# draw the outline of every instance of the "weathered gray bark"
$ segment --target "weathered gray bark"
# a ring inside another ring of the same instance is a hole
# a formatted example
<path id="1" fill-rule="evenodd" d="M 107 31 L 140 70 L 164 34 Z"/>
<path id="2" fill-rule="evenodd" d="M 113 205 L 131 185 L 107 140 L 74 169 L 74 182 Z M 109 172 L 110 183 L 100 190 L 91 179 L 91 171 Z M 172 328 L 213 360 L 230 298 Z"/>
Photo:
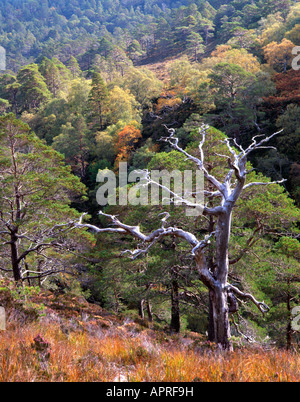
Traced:
<path id="1" fill-rule="evenodd" d="M 216 281 L 213 288 L 209 291 L 210 299 L 210 305 L 211 311 L 210 316 L 212 320 L 211 325 L 211 338 L 208 340 L 221 344 L 224 349 L 229 349 L 230 347 L 229 343 L 230 335 L 229 317 L 226 286 L 227 282 L 229 267 L 229 263 L 228 252 L 230 235 L 231 209 L 219 215 L 216 227 L 216 262 L 215 275 Z"/>
<path id="2" fill-rule="evenodd" d="M 211 297 L 211 302 L 213 325 L 213 333 L 212 331 L 213 338 L 208 340 L 216 343 L 221 345 L 223 349 L 231 349 L 230 340 L 231 332 L 230 334 L 229 316 L 227 298 L 227 292 L 222 285 L 219 285 L 210 293 Z"/>

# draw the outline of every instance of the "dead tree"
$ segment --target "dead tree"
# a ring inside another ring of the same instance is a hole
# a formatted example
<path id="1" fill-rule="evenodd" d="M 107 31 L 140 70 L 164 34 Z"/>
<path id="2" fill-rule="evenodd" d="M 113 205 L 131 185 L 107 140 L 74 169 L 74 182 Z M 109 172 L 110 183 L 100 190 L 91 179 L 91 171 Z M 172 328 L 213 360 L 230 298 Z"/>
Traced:
<path id="1" fill-rule="evenodd" d="M 261 186 L 283 182 L 253 182 L 246 184 L 247 172 L 246 165 L 248 155 L 255 150 L 263 148 L 272 148 L 264 146 L 267 142 L 281 131 L 257 141 L 259 136 L 254 137 L 248 148 L 244 149 L 233 140 L 235 147 L 231 146 L 229 138 L 224 141 L 229 151 L 231 156 L 218 155 L 222 158 L 227 158 L 229 172 L 222 183 L 205 168 L 203 147 L 206 139 L 206 133 L 209 127 L 204 124 L 199 130 L 202 138 L 199 145 L 199 158 L 191 155 L 178 145 L 179 140 L 174 136 L 175 129 L 168 129 L 169 136 L 163 138 L 172 148 L 185 155 L 187 159 L 193 162 L 203 173 L 205 178 L 214 190 L 210 192 L 204 191 L 207 196 L 219 200 L 218 205 L 213 207 L 206 205 L 193 204 L 179 196 L 169 189 L 170 194 L 174 197 L 173 199 L 188 206 L 201 208 L 204 216 L 213 217 L 215 221 L 214 231 L 205 236 L 201 241 L 193 233 L 174 227 L 167 227 L 168 212 L 163 218 L 161 227 L 147 235 L 141 232 L 139 226 L 132 226 L 122 223 L 116 216 L 100 212 L 100 215 L 107 217 L 115 227 L 100 228 L 83 222 L 83 215 L 76 226 L 88 228 L 98 233 L 115 233 L 131 235 L 141 242 L 135 251 L 127 250 L 134 259 L 148 252 L 153 245 L 167 236 L 174 236 L 187 242 L 190 246 L 192 255 L 201 281 L 208 288 L 210 303 L 210 340 L 220 345 L 222 349 L 231 349 L 229 316 L 230 302 L 234 295 L 251 300 L 264 315 L 270 309 L 265 303 L 258 301 L 251 293 L 245 293 L 229 283 L 228 277 L 229 269 L 229 257 L 228 257 L 232 215 L 233 209 L 243 190 L 252 186 Z M 213 236 L 215 237 L 215 265 L 213 269 L 208 264 L 205 251 Z M 153 183 L 148 172 L 145 172 L 145 178 L 149 184 Z M 166 190 L 161 184 L 155 184 Z"/>

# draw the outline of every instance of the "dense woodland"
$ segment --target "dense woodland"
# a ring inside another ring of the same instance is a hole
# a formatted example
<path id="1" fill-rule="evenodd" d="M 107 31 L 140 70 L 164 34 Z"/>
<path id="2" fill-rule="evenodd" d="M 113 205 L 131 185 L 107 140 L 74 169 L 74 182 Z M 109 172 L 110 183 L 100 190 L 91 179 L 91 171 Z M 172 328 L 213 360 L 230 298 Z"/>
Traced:
<path id="1" fill-rule="evenodd" d="M 197 155 L 200 126 L 204 123 L 210 125 L 204 150 L 207 169 L 217 177 L 225 176 L 229 165 L 220 155 L 229 155 L 223 141 L 228 137 L 245 149 L 256 135 L 269 135 L 283 129 L 271 142 L 272 149 L 261 149 L 250 155 L 248 181 L 261 182 L 287 180 L 280 184 L 247 188 L 234 209 L 230 246 L 230 280 L 236 286 L 265 302 L 271 309 L 264 315 L 247 301 L 239 301 L 239 310 L 231 316 L 232 332 L 237 339 L 290 347 L 299 341 L 299 334 L 291 327 L 292 309 L 300 304 L 300 246 L 299 242 L 300 168 L 300 71 L 292 68 L 292 49 L 300 44 L 300 2 L 288 0 L 216 1 L 94 0 L 79 1 L 49 0 L 2 0 L 0 6 L 0 43 L 7 51 L 7 70 L 0 75 L 0 174 L 2 183 L 0 191 L 0 274 L 4 280 L 10 278 L 26 286 L 36 286 L 56 292 L 69 292 L 75 289 L 89 301 L 117 314 L 146 321 L 155 327 L 177 333 L 184 330 L 207 334 L 209 307 L 208 292 L 195 271 L 189 249 L 179 239 L 163 239 L 144 257 L 133 261 L 121 252 L 133 247 L 136 242 L 125 236 L 99 235 L 73 227 L 83 212 L 88 212 L 89 222 L 99 226 L 109 224 L 98 212 L 101 208 L 96 201 L 98 170 L 110 169 L 118 173 L 119 162 L 127 162 L 130 169 L 189 169 L 191 164 L 182 155 L 160 140 L 166 133 L 166 127 L 175 129 L 180 145 L 192 155 Z M 147 232 L 159 227 L 162 211 L 170 212 L 170 222 L 178 227 L 192 228 L 198 236 L 205 236 L 213 222 L 202 216 L 195 220 L 186 217 L 181 207 L 171 206 L 108 206 L 103 211 L 118 215 L 124 222 L 138 224 Z M 207 249 L 207 258 L 213 268 L 213 253 L 215 245 L 213 240 Z"/>

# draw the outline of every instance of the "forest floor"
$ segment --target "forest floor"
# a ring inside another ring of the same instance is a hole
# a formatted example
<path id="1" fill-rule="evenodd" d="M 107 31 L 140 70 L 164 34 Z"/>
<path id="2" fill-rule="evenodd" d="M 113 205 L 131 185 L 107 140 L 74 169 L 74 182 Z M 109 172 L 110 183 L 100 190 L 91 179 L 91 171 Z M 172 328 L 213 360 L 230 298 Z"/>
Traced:
<path id="1" fill-rule="evenodd" d="M 300 382 L 300 354 L 274 348 L 265 349 L 261 347 L 249 349 L 239 347 L 234 352 L 221 353 L 200 334 L 188 332 L 178 335 L 171 335 L 162 330 L 152 329 L 144 323 L 111 314 L 94 304 L 90 304 L 82 297 L 44 291 L 29 295 L 25 293 L 16 301 L 16 292 L 4 287 L 0 288 L 0 305 L 4 306 L 7 314 L 6 331 L 0 331 L 0 382 L 162 382 L 248 382 L 252 381 L 269 382 Z"/>

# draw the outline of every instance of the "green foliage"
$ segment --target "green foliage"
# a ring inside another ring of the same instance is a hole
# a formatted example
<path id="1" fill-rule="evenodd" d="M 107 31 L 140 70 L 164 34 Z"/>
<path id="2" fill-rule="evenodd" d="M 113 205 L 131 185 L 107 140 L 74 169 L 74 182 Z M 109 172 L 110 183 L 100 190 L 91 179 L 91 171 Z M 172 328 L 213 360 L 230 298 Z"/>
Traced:
<path id="1" fill-rule="evenodd" d="M 134 95 L 136 100 L 143 106 L 147 106 L 152 99 L 159 96 L 162 89 L 162 82 L 156 78 L 154 74 L 150 70 L 144 69 L 133 69 L 128 72 L 125 77 L 124 84 L 130 91 Z"/>
<path id="2" fill-rule="evenodd" d="M 174 170 L 180 170 L 182 171 L 186 169 L 191 169 L 193 165 L 192 166 L 191 162 L 187 162 L 185 156 L 177 151 L 174 150 L 167 153 L 163 152 L 161 152 L 155 155 L 154 156 L 151 161 L 148 165 L 148 170 L 152 169 L 161 170 L 165 169 L 169 172 L 172 172 Z"/>
<path id="3" fill-rule="evenodd" d="M 108 91 L 106 86 L 100 74 L 96 72 L 93 73 L 90 95 L 89 96 L 88 104 L 89 110 L 89 119 L 93 130 L 96 131 L 103 129 L 105 122 L 106 109 L 108 98 Z"/>
<path id="4" fill-rule="evenodd" d="M 127 89 L 123 89 L 118 86 L 114 86 L 109 93 L 109 97 L 108 104 L 109 111 L 107 116 L 107 120 L 109 123 L 109 125 L 113 125 L 121 121 L 127 124 L 134 120 L 140 122 L 141 119 L 140 114 L 140 105 L 133 94 Z"/>
<path id="5" fill-rule="evenodd" d="M 18 287 L 13 283 L 6 280 L 0 280 L 0 297 L 1 301 L 5 306 L 7 308 L 14 306 L 15 309 L 24 316 L 25 319 L 30 320 L 34 320 L 40 317 L 44 316 L 45 306 L 43 303 L 38 303 L 34 300 L 39 294 L 41 290 L 39 286 L 26 286 Z"/>
<path id="6" fill-rule="evenodd" d="M 276 245 L 276 250 L 277 250 L 285 255 L 289 257 L 293 257 L 295 259 L 299 261 L 300 259 L 300 246 L 299 241 L 296 240 L 298 239 L 294 239 L 289 237 L 281 237 L 277 244 Z"/>
<path id="7" fill-rule="evenodd" d="M 47 101 L 52 97 L 48 89 L 44 79 L 38 69 L 38 64 L 31 64 L 27 66 L 20 69 L 17 76 L 17 79 L 20 86 L 19 87 L 17 95 L 19 107 L 20 107 L 21 111 L 33 111 L 39 108 Z"/>
<path id="8" fill-rule="evenodd" d="M 85 195 L 85 187 L 78 178 L 71 174 L 70 167 L 65 165 L 62 155 L 36 137 L 26 124 L 15 118 L 13 113 L 0 118 L 0 136 L 1 140 L 0 161 L 0 172 L 2 179 L 0 212 L 1 238 L 0 258 L 2 263 L 6 265 L 9 261 L 16 280 L 21 274 L 21 270 L 27 271 L 30 265 L 33 273 L 42 269 L 50 271 L 60 270 L 61 265 L 68 264 L 71 260 L 71 255 L 67 253 L 61 259 L 59 249 L 69 242 L 76 244 L 77 233 L 67 239 L 68 226 L 67 222 L 78 218 L 79 214 L 76 210 L 70 207 L 71 201 L 80 201 Z M 83 243 L 88 241 L 88 236 L 79 236 Z M 9 214 L 11 219 L 8 223 L 4 216 Z M 60 227 L 65 229 L 61 232 Z"/>
<path id="9" fill-rule="evenodd" d="M 287 107 L 284 113 L 277 119 L 276 124 L 279 128 L 284 130 L 284 134 L 278 141 L 281 150 L 284 154 L 288 156 L 290 160 L 296 161 L 300 152 L 300 143 L 299 138 L 300 134 L 300 130 L 297 123 L 300 111 L 300 107 L 298 105 L 291 103 Z"/>
<path id="10" fill-rule="evenodd" d="M 210 87 L 213 93 L 213 98 L 216 109 L 213 113 L 207 115 L 207 120 L 211 121 L 219 127 L 225 130 L 226 134 L 237 139 L 241 144 L 245 144 L 249 139 L 247 133 L 257 125 L 258 114 L 257 107 L 260 103 L 263 96 L 269 95 L 273 91 L 273 87 L 268 76 L 262 73 L 253 74 L 238 65 L 227 63 L 219 63 L 214 67 L 213 71 L 209 76 L 210 80 Z"/>

